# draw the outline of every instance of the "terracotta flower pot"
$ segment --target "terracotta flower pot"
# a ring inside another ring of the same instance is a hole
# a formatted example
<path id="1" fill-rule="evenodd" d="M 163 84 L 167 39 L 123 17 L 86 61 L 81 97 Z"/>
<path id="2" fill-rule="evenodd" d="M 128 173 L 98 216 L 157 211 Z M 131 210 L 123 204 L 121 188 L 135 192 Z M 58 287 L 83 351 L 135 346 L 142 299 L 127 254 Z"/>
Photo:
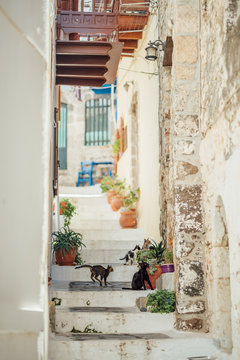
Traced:
<path id="1" fill-rule="evenodd" d="M 69 254 L 66 250 L 65 253 L 65 255 L 61 253 L 60 249 L 56 250 L 55 251 L 56 260 L 58 265 L 63 266 L 73 266 L 74 264 L 75 256 L 76 258 L 77 247 L 74 247 L 73 249 L 72 247 Z"/>
<path id="2" fill-rule="evenodd" d="M 120 217 L 119 221 L 122 228 L 132 228 L 136 227 L 137 223 L 136 212 L 136 210 L 132 210 L 130 211 L 124 211 L 120 212 Z"/>
<path id="3" fill-rule="evenodd" d="M 63 209 L 64 208 L 65 210 L 66 206 L 66 203 L 67 202 L 64 201 L 60 202 L 60 203 Z M 59 207 L 59 214 L 62 215 L 63 215 L 63 212 L 60 206 Z M 53 213 L 55 213 L 55 202 L 53 205 Z"/>
<path id="4" fill-rule="evenodd" d="M 161 265 L 162 271 L 162 273 L 165 273 L 174 272 L 174 264 L 172 263 L 168 264 L 163 264 Z"/>
<path id="5" fill-rule="evenodd" d="M 107 194 L 108 203 L 110 204 L 111 202 L 112 197 L 117 194 L 115 190 L 109 190 L 109 192 L 108 190 L 106 194 Z"/>
<path id="6" fill-rule="evenodd" d="M 156 289 L 156 280 L 160 277 L 162 273 L 162 269 L 160 265 L 155 265 L 153 266 L 157 268 L 157 269 L 152 276 L 149 272 L 149 269 L 147 269 L 148 275 L 149 273 L 149 278 L 152 285 L 153 289 Z M 150 286 L 146 283 L 148 282 L 145 282 L 146 288 L 149 289 L 150 289 Z"/>
<path id="7" fill-rule="evenodd" d="M 119 195 L 117 195 L 113 197 L 111 201 L 111 207 L 113 211 L 118 211 L 123 205 L 122 197 Z"/>

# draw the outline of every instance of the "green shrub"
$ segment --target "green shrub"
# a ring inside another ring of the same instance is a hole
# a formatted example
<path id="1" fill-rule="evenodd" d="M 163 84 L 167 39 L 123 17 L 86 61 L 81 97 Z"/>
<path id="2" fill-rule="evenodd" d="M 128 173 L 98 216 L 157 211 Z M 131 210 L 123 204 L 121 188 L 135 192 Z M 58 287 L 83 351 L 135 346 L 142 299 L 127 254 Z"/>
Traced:
<path id="1" fill-rule="evenodd" d="M 174 311 L 175 311 L 175 302 L 176 302 L 175 298 L 175 294 L 173 291 L 163 290 L 156 290 L 155 292 L 148 295 L 147 303 L 147 307 L 150 312 L 155 313 L 170 313 Z"/>

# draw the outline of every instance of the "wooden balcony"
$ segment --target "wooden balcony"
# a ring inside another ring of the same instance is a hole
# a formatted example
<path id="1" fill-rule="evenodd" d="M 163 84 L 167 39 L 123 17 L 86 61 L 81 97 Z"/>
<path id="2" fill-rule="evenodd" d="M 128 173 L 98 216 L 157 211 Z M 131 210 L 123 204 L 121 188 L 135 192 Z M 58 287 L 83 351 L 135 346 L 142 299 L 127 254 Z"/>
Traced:
<path id="1" fill-rule="evenodd" d="M 119 6 L 117 0 L 112 1 L 106 0 L 101 1 L 97 0 L 92 0 L 92 2 L 81 0 L 81 11 L 78 11 L 78 1 L 73 0 L 59 1 L 58 0 L 57 21 L 56 61 L 56 84 L 61 85 L 100 86 L 106 84 L 114 84 L 118 65 L 123 47 L 123 43 L 118 41 L 119 14 L 118 13 Z"/>
<path id="2" fill-rule="evenodd" d="M 57 30 L 56 53 L 56 84 L 90 86 L 101 86 L 104 84 L 114 84 L 118 65 L 121 56 L 133 56 L 134 51 L 138 46 L 138 41 L 142 36 L 142 32 L 147 23 L 149 15 L 148 7 L 149 1 L 129 0 L 81 0 L 79 5 L 79 0 L 58 0 L 57 5 Z"/>

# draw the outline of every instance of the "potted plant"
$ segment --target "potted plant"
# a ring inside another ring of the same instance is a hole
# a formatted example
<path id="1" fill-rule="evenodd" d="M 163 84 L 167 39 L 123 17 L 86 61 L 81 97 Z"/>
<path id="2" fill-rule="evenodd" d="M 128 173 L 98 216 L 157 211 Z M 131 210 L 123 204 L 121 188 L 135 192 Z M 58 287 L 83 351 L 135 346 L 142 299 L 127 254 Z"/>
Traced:
<path id="1" fill-rule="evenodd" d="M 174 272 L 173 255 L 173 251 L 169 249 L 165 249 L 164 254 L 163 252 L 164 260 L 162 265 L 161 263 L 162 271 L 164 273 Z"/>
<path id="2" fill-rule="evenodd" d="M 113 183 L 113 187 L 112 190 L 113 190 L 117 193 L 111 199 L 111 207 L 113 211 L 117 211 L 123 206 L 123 202 L 124 192 L 126 187 L 125 178 L 123 181 L 119 179 L 116 178 Z"/>
<path id="3" fill-rule="evenodd" d="M 76 256 L 77 250 L 78 248 L 82 249 L 81 248 L 86 245 L 82 242 L 82 234 L 78 233 L 75 232 L 68 227 L 64 227 L 58 231 L 52 233 L 53 241 L 53 249 L 55 252 L 56 259 L 58 265 L 62 265 L 69 266 L 74 265 L 74 261 Z"/>
<path id="4" fill-rule="evenodd" d="M 157 243 L 153 240 L 151 240 L 151 244 L 149 248 L 149 249 L 142 250 L 138 251 L 137 256 L 137 261 L 138 263 L 143 262 L 143 261 L 148 263 L 149 264 L 149 268 L 147 269 L 152 286 L 155 290 L 156 286 L 156 280 L 161 276 L 162 272 L 161 264 L 164 258 L 163 254 L 165 250 L 165 246 L 163 240 L 159 243 Z M 148 289 L 150 288 L 148 284 L 146 282 L 146 286 Z"/>
<path id="5" fill-rule="evenodd" d="M 147 299 L 147 308 L 149 312 L 156 313 L 170 313 L 175 311 L 176 303 L 175 294 L 173 291 L 163 290 L 156 290 L 156 291 L 150 294 L 148 294 Z"/>
<path id="6" fill-rule="evenodd" d="M 113 195 L 116 195 L 116 191 L 114 190 L 113 189 L 114 179 L 115 181 L 116 177 L 106 176 L 104 176 L 101 182 L 101 183 L 100 187 L 102 192 L 107 194 L 107 198 L 109 203 L 111 202 L 111 199 Z"/>
<path id="7" fill-rule="evenodd" d="M 121 208 L 120 217 L 119 221 L 122 228 L 133 228 L 137 225 L 136 210 L 136 206 L 139 199 L 140 191 L 138 187 L 135 191 L 129 188 L 128 189 L 125 193 L 123 199 L 123 207 Z"/>

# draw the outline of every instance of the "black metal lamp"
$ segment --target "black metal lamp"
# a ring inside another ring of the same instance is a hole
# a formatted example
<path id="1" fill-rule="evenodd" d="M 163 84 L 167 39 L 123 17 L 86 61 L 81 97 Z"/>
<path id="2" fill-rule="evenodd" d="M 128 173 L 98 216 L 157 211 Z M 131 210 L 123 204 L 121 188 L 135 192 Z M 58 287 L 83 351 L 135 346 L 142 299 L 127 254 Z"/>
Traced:
<path id="1" fill-rule="evenodd" d="M 156 60 L 158 56 L 157 55 L 158 47 L 161 46 L 160 51 L 164 51 L 165 42 L 164 42 L 160 40 L 157 40 L 153 42 L 149 41 L 148 45 L 145 49 L 147 54 L 146 53 L 145 59 L 152 61 L 154 61 Z"/>

